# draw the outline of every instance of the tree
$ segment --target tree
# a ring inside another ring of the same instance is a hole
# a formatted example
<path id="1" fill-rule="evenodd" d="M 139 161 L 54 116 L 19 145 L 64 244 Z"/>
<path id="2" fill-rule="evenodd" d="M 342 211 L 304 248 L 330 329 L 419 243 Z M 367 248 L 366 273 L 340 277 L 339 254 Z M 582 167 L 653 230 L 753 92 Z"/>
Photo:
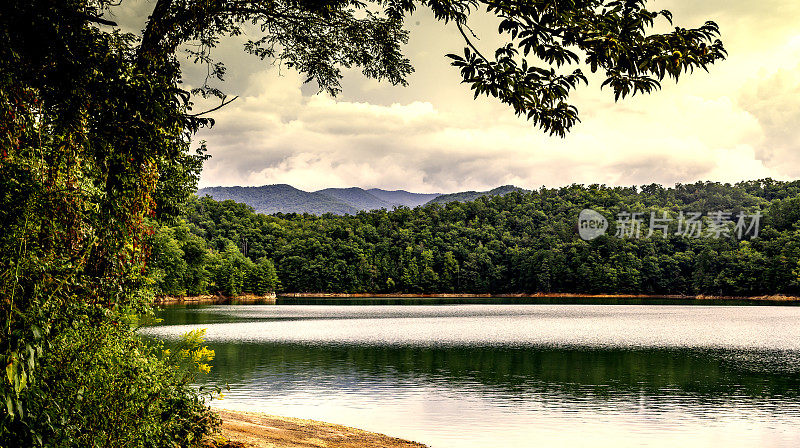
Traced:
<path id="1" fill-rule="evenodd" d="M 433 250 L 425 250 L 421 252 L 420 275 L 419 283 L 423 291 L 429 291 L 436 288 L 439 280 L 439 276 L 435 271 L 433 266 L 434 260 Z"/>
<path id="2" fill-rule="evenodd" d="M 186 292 L 184 288 L 187 271 L 187 264 L 184 259 L 185 255 L 181 249 L 180 244 L 174 237 L 173 231 L 168 227 L 160 227 L 149 241 L 150 253 L 149 275 L 156 284 L 156 294 L 165 295 L 182 295 Z"/>
<path id="3" fill-rule="evenodd" d="M 448 292 L 452 292 L 454 289 L 459 287 L 459 281 L 460 267 L 452 251 L 448 251 L 444 254 L 443 269 L 442 274 L 440 278 L 444 286 Z"/>
<path id="4" fill-rule="evenodd" d="M 215 292 L 228 296 L 236 296 L 249 289 L 248 279 L 252 278 L 251 273 L 255 270 L 255 266 L 252 261 L 242 255 L 238 248 L 233 243 L 229 243 L 224 252 L 219 255 L 219 263 L 215 272 Z"/>
<path id="5" fill-rule="evenodd" d="M 201 238 L 188 232 L 181 248 L 184 254 L 184 260 L 187 266 L 185 281 L 185 289 L 188 295 L 199 295 L 208 293 L 208 286 L 211 281 L 210 263 L 212 256 L 209 252 L 206 242 Z"/>
<path id="6" fill-rule="evenodd" d="M 280 286 L 280 284 L 274 264 L 270 259 L 264 257 L 256 264 L 250 276 L 249 282 L 249 288 L 253 294 L 260 295 L 264 295 L 268 293 L 275 292 Z"/>

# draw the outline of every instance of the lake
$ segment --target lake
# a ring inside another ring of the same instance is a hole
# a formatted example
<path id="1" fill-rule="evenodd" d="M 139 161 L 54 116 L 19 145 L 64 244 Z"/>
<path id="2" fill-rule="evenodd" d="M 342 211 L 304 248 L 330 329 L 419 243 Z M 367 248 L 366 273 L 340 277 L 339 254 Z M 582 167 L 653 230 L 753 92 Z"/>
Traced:
<path id="1" fill-rule="evenodd" d="M 217 352 L 207 383 L 231 386 L 224 400 L 212 402 L 213 406 L 333 422 L 422 442 L 434 448 L 563 446 L 568 447 L 800 447 L 800 306 L 620 305 L 598 304 L 472 304 L 440 305 L 230 305 L 168 308 L 161 311 L 162 325 L 144 329 L 143 333 L 169 339 L 196 328 L 206 328 L 208 345 Z"/>

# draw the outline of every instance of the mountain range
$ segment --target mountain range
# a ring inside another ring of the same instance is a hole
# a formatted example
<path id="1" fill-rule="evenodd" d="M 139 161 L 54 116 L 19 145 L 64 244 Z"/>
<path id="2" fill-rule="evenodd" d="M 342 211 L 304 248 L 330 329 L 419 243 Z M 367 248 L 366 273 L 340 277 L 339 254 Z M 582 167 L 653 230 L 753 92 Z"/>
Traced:
<path id="1" fill-rule="evenodd" d="M 283 213 L 306 213 L 318 215 L 329 213 L 340 215 L 347 214 L 355 214 L 361 211 L 384 209 L 390 210 L 402 206 L 412 208 L 429 203 L 445 203 L 455 201 L 470 201 L 482 196 L 504 194 L 513 191 L 525 191 L 515 186 L 505 186 L 482 192 L 472 191 L 448 194 L 428 193 L 415 193 L 402 190 L 365 189 L 357 187 L 345 188 L 329 188 L 311 192 L 304 191 L 286 184 L 277 184 L 255 187 L 234 186 L 230 187 L 210 187 L 199 189 L 197 195 L 202 197 L 207 195 L 218 201 L 231 200 L 249 205 L 257 212 L 266 214 Z"/>

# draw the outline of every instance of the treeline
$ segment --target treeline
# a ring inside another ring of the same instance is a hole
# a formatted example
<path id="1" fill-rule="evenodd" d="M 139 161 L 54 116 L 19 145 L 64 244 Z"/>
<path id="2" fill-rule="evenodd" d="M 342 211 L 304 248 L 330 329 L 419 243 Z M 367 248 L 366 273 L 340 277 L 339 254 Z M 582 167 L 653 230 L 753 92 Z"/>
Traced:
<path id="1" fill-rule="evenodd" d="M 747 295 L 800 294 L 800 182 L 780 182 L 768 179 L 731 185 L 707 182 L 666 188 L 656 184 L 639 187 L 574 186 L 480 198 L 471 202 L 364 212 L 352 216 L 280 214 L 269 216 L 254 213 L 250 207 L 230 201 L 216 202 L 207 197 L 190 200 L 178 226 L 161 228 L 154 237 L 154 270 L 161 293 L 231 293 L 279 288 L 293 292 L 436 292 L 501 293 L 540 292 Z M 725 230 L 719 238 L 676 235 L 679 213 L 701 212 L 704 226 L 711 227 L 710 217 L 717 211 L 728 212 L 722 225 Z M 588 242 L 578 237 L 578 214 L 586 207 L 598 211 L 610 221 L 607 234 Z M 641 213 L 643 220 L 640 238 L 615 236 L 618 213 Z M 761 214 L 757 238 L 753 230 L 740 241 L 735 230 L 739 213 Z M 673 218 L 665 237 L 660 229 L 648 239 L 650 213 Z"/>
<path id="2" fill-rule="evenodd" d="M 262 295 L 275 291 L 280 285 L 274 264 L 268 257 L 261 257 L 254 260 L 245 256 L 230 240 L 221 241 L 216 250 L 210 250 L 206 241 L 191 230 L 198 230 L 181 220 L 174 226 L 161 226 L 149 239 L 151 251 L 148 267 L 148 277 L 155 285 L 155 294 L 177 296 L 216 293 L 232 296 L 248 293 Z"/>

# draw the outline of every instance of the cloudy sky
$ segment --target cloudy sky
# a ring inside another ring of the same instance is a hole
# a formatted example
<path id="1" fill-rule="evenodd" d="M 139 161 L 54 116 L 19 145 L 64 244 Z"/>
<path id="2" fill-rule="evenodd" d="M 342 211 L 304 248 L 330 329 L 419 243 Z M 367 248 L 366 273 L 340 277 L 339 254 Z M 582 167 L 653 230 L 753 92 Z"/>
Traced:
<path id="1" fill-rule="evenodd" d="M 490 188 L 507 183 L 529 188 L 577 183 L 603 183 L 611 185 L 670 184 L 703 180 L 734 181 L 760 178 L 795 179 L 800 177 L 800 27 L 800 3 L 795 0 L 651 0 L 651 9 L 672 9 L 676 25 L 694 27 L 711 18 L 720 24 L 729 59 L 714 66 L 708 74 L 700 71 L 676 84 L 667 81 L 659 92 L 614 103 L 610 90 L 600 91 L 601 78 L 590 78 L 590 86 L 582 86 L 572 97 L 583 119 L 566 138 L 549 137 L 491 98 L 475 99 L 443 55 L 463 48 L 457 29 L 437 22 L 420 10 L 407 22 L 412 34 L 406 52 L 416 69 L 406 88 L 364 79 L 357 70 L 346 74 L 343 93 L 335 98 L 316 93 L 315 86 L 302 85 L 302 78 L 290 70 L 278 68 L 242 53 L 240 41 L 224 41 L 216 55 L 226 63 L 229 73 L 224 88 L 229 95 L 240 95 L 238 100 L 213 115 L 217 125 L 197 137 L 206 140 L 212 156 L 204 170 L 200 186 L 289 184 L 305 190 L 355 186 L 435 192 Z M 116 12 L 125 26 L 137 28 L 136 19 L 155 2 L 147 2 Z M 492 21 L 478 17 L 472 26 L 482 32 L 492 28 Z M 479 34 L 486 49 L 495 49 L 491 35 Z M 187 80 L 196 79 L 197 71 L 187 66 Z"/>

